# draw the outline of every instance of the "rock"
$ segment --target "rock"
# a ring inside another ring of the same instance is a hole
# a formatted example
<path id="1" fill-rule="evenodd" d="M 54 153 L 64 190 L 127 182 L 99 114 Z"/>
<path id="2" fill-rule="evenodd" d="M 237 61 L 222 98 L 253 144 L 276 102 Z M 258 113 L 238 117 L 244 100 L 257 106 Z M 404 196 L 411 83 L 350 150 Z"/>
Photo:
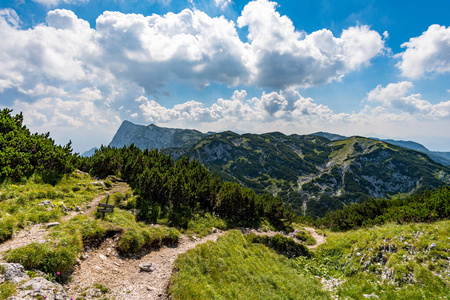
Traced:
<path id="1" fill-rule="evenodd" d="M 148 272 L 153 272 L 156 268 L 155 264 L 151 262 L 145 262 L 140 264 L 139 263 L 139 267 L 141 271 Z"/>
<path id="2" fill-rule="evenodd" d="M 62 208 L 66 211 L 68 211 L 68 209 L 65 205 L 64 203 L 61 203 Z"/>
<path id="3" fill-rule="evenodd" d="M 433 243 L 429 246 L 430 250 L 431 250 L 435 249 L 437 246 L 435 243 Z"/>
<path id="4" fill-rule="evenodd" d="M 83 253 L 80 258 L 82 260 L 87 260 L 89 257 L 87 253 Z"/>
<path id="5" fill-rule="evenodd" d="M 214 227 L 212 227 L 211 231 L 212 233 L 216 233 L 220 232 L 220 230 Z"/>
<path id="6" fill-rule="evenodd" d="M 3 281 L 8 281 L 14 283 L 18 283 L 24 280 L 30 279 L 29 278 L 29 276 L 24 272 L 24 268 L 21 264 L 15 263 L 0 263 L 0 267 L 2 265 L 5 270 L 4 274 L 0 274 L 3 275 Z"/>
<path id="7" fill-rule="evenodd" d="M 16 295 L 11 297 L 7 298 L 7 300 L 43 299 L 66 300 L 70 299 L 69 298 L 61 284 L 53 283 L 47 280 L 42 277 L 37 277 L 30 280 L 18 287 Z"/>
<path id="8" fill-rule="evenodd" d="M 372 293 L 373 294 L 363 294 L 363 297 L 366 298 L 379 298 L 376 294 Z"/>
<path id="9" fill-rule="evenodd" d="M 77 206 L 75 209 L 76 212 L 80 212 L 82 210 L 80 206 Z"/>
<path id="10" fill-rule="evenodd" d="M 99 257 L 103 260 L 106 260 L 107 259 L 104 255 L 100 254 L 99 253 Z"/>
<path id="11" fill-rule="evenodd" d="M 47 223 L 46 226 L 47 228 L 51 228 L 59 225 L 61 224 L 58 222 L 50 222 L 52 223 Z"/>
<path id="12" fill-rule="evenodd" d="M 357 256 L 361 256 L 362 254 L 359 252 L 356 253 Z"/>
<path id="13" fill-rule="evenodd" d="M 42 206 L 51 205 L 52 204 L 50 200 L 46 200 L 38 204 L 38 206 Z"/>
<path id="14" fill-rule="evenodd" d="M 105 183 L 101 181 L 94 181 L 96 182 L 91 182 L 92 185 L 97 186 L 101 186 L 106 187 Z"/>

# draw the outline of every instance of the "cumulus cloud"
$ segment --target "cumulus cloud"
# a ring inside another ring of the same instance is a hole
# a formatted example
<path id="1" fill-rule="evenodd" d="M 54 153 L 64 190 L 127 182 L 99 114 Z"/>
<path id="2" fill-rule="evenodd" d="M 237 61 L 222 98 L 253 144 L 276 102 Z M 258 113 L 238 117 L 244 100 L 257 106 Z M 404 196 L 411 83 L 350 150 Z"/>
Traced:
<path id="1" fill-rule="evenodd" d="M 23 31 L 18 27 L 20 22 L 14 10 L 2 10 L 0 14 L 0 92 L 10 88 L 28 90 L 38 83 L 56 86 L 83 84 L 94 82 L 107 86 L 132 84 L 145 89 L 147 94 L 155 94 L 170 82 L 175 81 L 202 88 L 213 83 L 225 84 L 229 86 L 244 85 L 256 85 L 264 88 L 281 89 L 319 85 L 341 78 L 346 74 L 366 64 L 383 50 L 384 42 L 380 35 L 366 26 L 351 27 L 343 31 L 340 37 L 334 37 L 331 31 L 325 29 L 309 34 L 296 30 L 288 17 L 280 15 L 276 10 L 276 3 L 265 0 L 258 0 L 247 3 L 236 23 L 223 17 L 211 17 L 202 11 L 186 9 L 181 12 L 147 16 L 106 11 L 96 19 L 96 28 L 91 28 L 88 22 L 77 17 L 72 11 L 61 9 L 49 11 L 45 23 Z M 236 27 L 248 27 L 248 43 L 240 40 Z M 230 2 L 221 0 L 216 4 L 223 5 Z"/>
<path id="2" fill-rule="evenodd" d="M 237 21 L 239 27 L 248 27 L 248 37 L 251 47 L 253 68 L 252 81 L 261 86 L 277 89 L 284 89 L 290 87 L 306 87 L 324 84 L 341 78 L 346 74 L 368 63 L 374 57 L 382 52 L 384 48 L 384 41 L 380 35 L 366 26 L 355 26 L 343 31 L 340 37 L 334 37 L 331 31 L 324 29 L 307 34 L 305 32 L 296 30 L 291 20 L 286 16 L 281 16 L 276 10 L 277 3 L 264 0 L 250 2 L 246 5 Z"/>
<path id="3" fill-rule="evenodd" d="M 439 73 L 441 74 L 450 72 L 450 27 L 441 26 L 436 24 L 430 26 L 427 31 L 423 32 L 421 36 L 412 38 L 401 46 L 407 50 L 397 55 L 401 60 L 396 66 L 401 70 L 403 76 L 413 79 L 416 79 L 424 76 L 430 73 Z"/>
<path id="4" fill-rule="evenodd" d="M 417 118 L 422 119 L 442 119 L 450 117 L 450 101 L 446 101 L 435 104 L 423 99 L 421 94 L 411 94 L 410 92 L 413 87 L 413 83 L 406 81 L 388 84 L 385 88 L 379 85 L 373 90 L 368 93 L 367 98 L 368 102 L 374 102 L 381 103 L 383 110 L 378 109 L 378 111 L 384 112 L 386 108 L 396 110 L 409 115 L 413 115 Z"/>

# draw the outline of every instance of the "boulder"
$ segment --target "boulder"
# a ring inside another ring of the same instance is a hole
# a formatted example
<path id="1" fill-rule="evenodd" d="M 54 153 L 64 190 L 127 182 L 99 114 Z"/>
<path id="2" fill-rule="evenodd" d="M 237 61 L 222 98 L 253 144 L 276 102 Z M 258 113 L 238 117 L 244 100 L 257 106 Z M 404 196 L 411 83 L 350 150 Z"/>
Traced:
<path id="1" fill-rule="evenodd" d="M 145 262 L 140 264 L 139 263 L 139 268 L 141 271 L 148 272 L 153 272 L 156 268 L 155 264 L 151 262 Z"/>
<path id="2" fill-rule="evenodd" d="M 24 272 L 24 268 L 21 264 L 15 263 L 0 263 L 1 269 L 5 271 L 0 273 L 0 283 L 7 281 L 14 283 L 18 283 L 24 280 L 28 280 L 29 276 Z"/>

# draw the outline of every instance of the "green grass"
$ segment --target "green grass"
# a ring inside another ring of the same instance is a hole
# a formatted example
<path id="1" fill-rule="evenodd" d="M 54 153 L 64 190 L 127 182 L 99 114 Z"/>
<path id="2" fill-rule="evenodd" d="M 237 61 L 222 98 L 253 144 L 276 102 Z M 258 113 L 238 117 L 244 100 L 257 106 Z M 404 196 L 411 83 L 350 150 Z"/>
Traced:
<path id="1" fill-rule="evenodd" d="M 2 300 L 6 299 L 10 296 L 14 295 L 16 291 L 16 285 L 10 282 L 5 282 L 1 284 L 0 285 L 0 300 Z"/>
<path id="2" fill-rule="evenodd" d="M 290 299 L 330 299 L 328 293 L 322 290 L 321 286 L 317 279 L 299 274 L 292 261 L 262 245 L 249 242 L 239 231 L 234 230 L 229 232 L 224 236 L 219 238 L 217 243 L 210 242 L 200 245 L 184 254 L 180 255 L 175 263 L 177 271 L 172 278 L 173 283 L 169 291 L 174 299 Z"/>
<path id="3" fill-rule="evenodd" d="M 316 244 L 316 240 L 311 236 L 310 232 L 304 229 L 303 228 L 300 224 L 293 224 L 292 227 L 296 230 L 295 235 L 296 238 L 304 243 L 304 244 L 309 245 L 314 245 Z"/>
<path id="4" fill-rule="evenodd" d="M 90 176 L 73 173 L 74 174 L 64 176 L 62 180 L 54 186 L 40 182 L 39 178 L 31 177 L 23 184 L 15 184 L 5 183 L 0 186 L 0 243 L 10 238 L 15 230 L 31 224 L 44 223 L 57 220 L 67 213 L 63 208 L 63 204 L 68 208 L 82 207 L 93 199 L 92 198 L 103 191 L 103 187 L 95 186 L 90 183 L 92 180 Z M 50 201 L 52 205 L 37 205 L 46 200 Z"/>
<path id="5" fill-rule="evenodd" d="M 318 248 L 311 259 L 306 259 L 302 257 L 296 258 L 297 268 L 301 273 L 327 278 L 332 277 L 339 278 L 345 282 L 337 288 L 336 293 L 341 299 L 363 299 L 365 295 L 375 294 L 381 299 L 448 299 L 450 295 L 450 278 L 449 274 L 450 264 L 450 220 L 430 224 L 418 223 L 399 225 L 390 223 L 386 225 L 344 232 L 337 232 L 325 231 L 327 242 Z M 436 245 L 434 249 L 430 249 L 433 243 Z"/>
<path id="6" fill-rule="evenodd" d="M 222 219 L 216 216 L 207 213 L 203 216 L 198 216 L 200 215 L 195 216 L 192 220 L 188 222 L 188 228 L 183 232 L 191 236 L 203 237 L 211 233 L 213 227 L 221 230 L 225 230 L 228 228 L 226 222 Z"/>
<path id="7" fill-rule="evenodd" d="M 148 251 L 152 248 L 158 248 L 164 245 L 173 245 L 177 244 L 180 236 L 180 232 L 174 228 L 172 228 L 165 226 L 148 226 L 144 223 L 135 221 L 135 216 L 128 211 L 121 209 L 115 208 L 113 213 L 106 214 L 104 221 L 109 223 L 117 227 L 122 228 L 123 234 L 117 245 L 117 250 L 123 255 L 135 254 L 139 252 L 143 252 Z"/>

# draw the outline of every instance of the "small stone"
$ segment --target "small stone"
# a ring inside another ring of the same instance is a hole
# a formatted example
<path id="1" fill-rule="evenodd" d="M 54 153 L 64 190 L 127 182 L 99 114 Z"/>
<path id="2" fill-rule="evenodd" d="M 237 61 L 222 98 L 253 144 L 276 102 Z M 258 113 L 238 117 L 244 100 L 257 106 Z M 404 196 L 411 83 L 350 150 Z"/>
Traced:
<path id="1" fill-rule="evenodd" d="M 362 254 L 359 252 L 356 253 L 357 256 L 361 256 Z"/>
<path id="2" fill-rule="evenodd" d="M 100 254 L 99 253 L 99 257 L 103 260 L 106 260 L 107 259 L 104 255 Z"/>
<path id="3" fill-rule="evenodd" d="M 61 224 L 58 222 L 50 222 L 52 223 L 47 223 L 46 226 L 47 228 L 51 228 L 59 225 Z"/>
<path id="4" fill-rule="evenodd" d="M 52 204 L 50 200 L 46 200 L 38 204 L 38 206 L 42 206 L 51 205 Z"/>
<path id="5" fill-rule="evenodd" d="M 153 287 L 149 287 L 151 286 L 147 287 L 147 290 L 149 291 L 153 291 L 156 289 Z"/>
<path id="6" fill-rule="evenodd" d="M 432 250 L 436 248 L 438 246 L 434 243 L 433 242 L 430 246 L 430 250 Z"/>
<path id="7" fill-rule="evenodd" d="M 78 212 L 82 210 L 80 206 L 77 206 L 75 209 L 76 212 Z"/>
<path id="8" fill-rule="evenodd" d="M 87 260 L 89 257 L 87 253 L 83 253 L 81 256 L 82 261 L 83 260 Z"/>
<path id="9" fill-rule="evenodd" d="M 141 271 L 148 272 L 153 272 L 156 268 L 155 264 L 151 262 L 145 262 L 140 264 L 139 263 L 139 268 Z"/>

